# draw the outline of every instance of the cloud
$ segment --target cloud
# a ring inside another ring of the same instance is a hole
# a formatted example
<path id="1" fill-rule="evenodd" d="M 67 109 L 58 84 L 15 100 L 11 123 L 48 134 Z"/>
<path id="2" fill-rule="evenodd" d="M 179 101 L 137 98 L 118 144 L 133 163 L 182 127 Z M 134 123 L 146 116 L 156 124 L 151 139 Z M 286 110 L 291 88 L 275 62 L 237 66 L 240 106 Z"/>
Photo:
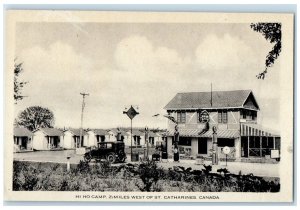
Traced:
<path id="1" fill-rule="evenodd" d="M 238 68 L 242 69 L 254 63 L 253 62 L 254 55 L 253 50 L 241 39 L 228 34 L 224 34 L 224 35 L 220 37 L 213 34 L 209 34 L 198 46 L 195 52 L 196 62 L 202 69 L 211 70 L 230 69 L 234 69 Z"/>
<path id="2" fill-rule="evenodd" d="M 18 57 L 18 61 L 23 62 L 24 71 L 21 75 L 22 79 L 29 82 L 24 88 L 23 93 L 29 97 L 22 101 L 23 107 L 17 107 L 17 109 L 23 109 L 28 106 L 35 105 L 41 105 L 49 108 L 54 111 L 57 119 L 56 122 L 62 122 L 70 120 L 74 112 L 74 108 L 80 110 L 80 97 L 79 93 L 82 91 L 88 91 L 92 89 L 91 81 L 93 80 L 93 73 L 92 75 L 93 64 L 91 60 L 80 53 L 74 51 L 74 49 L 69 45 L 58 41 L 50 44 L 48 48 L 43 48 L 39 46 L 34 46 L 23 50 Z M 73 105 L 78 102 L 78 107 Z"/>
<path id="3" fill-rule="evenodd" d="M 143 36 L 135 35 L 122 39 L 117 46 L 114 56 L 116 63 L 117 67 L 126 72 L 127 77 L 134 76 L 140 79 L 145 81 L 152 82 L 163 77 L 170 78 L 174 78 L 173 75 L 175 73 L 177 74 L 185 70 L 186 66 L 189 65 L 189 59 L 182 58 L 176 50 L 168 48 L 161 46 L 154 47 L 150 40 Z"/>
<path id="4" fill-rule="evenodd" d="M 45 78 L 49 82 L 53 81 L 57 82 L 58 79 L 63 82 L 72 81 L 88 77 L 88 75 L 91 65 L 91 63 L 88 58 L 85 57 L 81 54 L 75 53 L 71 46 L 60 42 L 56 42 L 51 44 L 48 49 L 40 48 L 42 47 L 37 46 L 24 50 L 20 56 L 20 60 L 24 62 L 24 70 L 25 68 L 24 77 L 28 76 L 30 80 L 38 80 L 35 82 L 45 82 Z M 34 77 L 31 76 L 34 75 Z"/>
<path id="5" fill-rule="evenodd" d="M 268 86 L 256 79 L 255 75 L 260 68 L 255 53 L 261 50 L 245 44 L 241 38 L 226 34 L 220 37 L 209 33 L 200 43 L 195 43 L 194 55 L 188 57 L 182 55 L 180 51 L 161 45 L 156 45 L 149 37 L 138 35 L 131 35 L 120 40 L 115 49 L 110 51 L 114 53 L 108 56 L 110 63 L 106 60 L 93 60 L 81 52 L 75 51 L 72 46 L 59 41 L 51 44 L 46 48 L 35 46 L 23 50 L 19 58 L 24 64 L 24 72 L 21 76 L 30 83 L 24 88 L 30 97 L 22 102 L 23 106 L 36 105 L 44 105 L 55 112 L 57 126 L 71 126 L 76 127 L 80 126 L 81 97 L 79 93 L 83 91 L 90 93 L 86 100 L 85 127 L 110 127 L 119 125 L 124 126 L 128 125 L 129 121 L 122 113 L 124 106 L 133 104 L 140 107 L 140 115 L 134 120 L 135 126 L 155 126 L 165 127 L 165 119 L 151 118 L 156 113 L 164 113 L 163 107 L 179 92 L 198 91 L 210 91 L 210 85 L 212 81 L 214 90 L 249 89 L 253 88 L 260 103 L 264 103 L 258 97 L 263 93 L 257 91 L 266 90 L 262 95 L 270 96 L 274 95 L 274 84 Z"/>

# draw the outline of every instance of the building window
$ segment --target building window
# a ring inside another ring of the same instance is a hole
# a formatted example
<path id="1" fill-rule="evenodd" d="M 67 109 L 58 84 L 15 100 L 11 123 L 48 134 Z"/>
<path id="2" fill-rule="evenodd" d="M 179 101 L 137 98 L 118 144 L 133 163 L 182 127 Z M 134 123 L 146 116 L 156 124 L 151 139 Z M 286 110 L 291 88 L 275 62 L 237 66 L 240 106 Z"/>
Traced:
<path id="1" fill-rule="evenodd" d="M 257 112 L 253 111 L 252 114 L 252 120 L 256 120 L 257 116 Z"/>
<path id="2" fill-rule="evenodd" d="M 242 119 L 246 119 L 247 115 L 247 112 L 244 110 L 241 111 Z"/>
<path id="3" fill-rule="evenodd" d="M 227 123 L 228 119 L 227 115 L 227 111 L 218 111 L 218 123 Z"/>
<path id="4" fill-rule="evenodd" d="M 178 145 L 187 146 L 191 146 L 191 138 L 187 137 L 181 137 L 180 136 Z"/>
<path id="5" fill-rule="evenodd" d="M 218 145 L 219 147 L 223 147 L 227 146 L 230 147 L 234 147 L 235 145 L 234 139 L 220 138 L 217 139 Z"/>
<path id="6" fill-rule="evenodd" d="M 180 123 L 185 123 L 186 121 L 186 113 L 184 112 L 178 112 L 177 115 L 177 122 Z"/>

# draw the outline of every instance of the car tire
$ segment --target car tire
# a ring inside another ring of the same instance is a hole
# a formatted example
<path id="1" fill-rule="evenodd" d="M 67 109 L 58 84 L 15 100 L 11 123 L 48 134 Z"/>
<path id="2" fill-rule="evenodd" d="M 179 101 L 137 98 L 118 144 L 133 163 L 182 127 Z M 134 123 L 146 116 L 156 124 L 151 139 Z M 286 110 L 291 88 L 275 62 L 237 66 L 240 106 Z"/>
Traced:
<path id="1" fill-rule="evenodd" d="M 114 163 L 116 159 L 115 154 L 113 153 L 109 153 L 106 158 L 109 163 Z"/>

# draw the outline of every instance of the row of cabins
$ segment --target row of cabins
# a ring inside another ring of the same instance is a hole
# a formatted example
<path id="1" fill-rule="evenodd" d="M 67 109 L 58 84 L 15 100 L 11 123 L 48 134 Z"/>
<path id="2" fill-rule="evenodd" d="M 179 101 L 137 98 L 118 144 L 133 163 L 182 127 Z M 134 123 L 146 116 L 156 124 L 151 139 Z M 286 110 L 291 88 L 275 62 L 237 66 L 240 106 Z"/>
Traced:
<path id="1" fill-rule="evenodd" d="M 278 154 L 280 151 L 281 139 L 279 133 L 265 128 L 261 125 L 257 123 L 258 115 L 260 108 L 252 90 L 235 90 L 233 91 L 194 92 L 178 93 L 164 108 L 170 116 L 177 121 L 179 134 L 179 148 L 180 152 L 193 156 L 202 156 L 208 159 L 212 154 L 212 143 L 213 127 L 217 127 L 217 136 L 218 152 L 219 158 L 224 158 L 225 156 L 222 150 L 226 145 L 232 150 L 228 157 L 234 160 L 247 161 L 254 158 L 266 159 L 270 159 L 272 154 Z M 168 132 L 165 140 L 168 153 L 173 153 L 175 124 L 172 120 L 168 120 L 167 128 Z M 201 113 L 206 112 L 209 117 L 209 126 L 201 121 Z"/>
<path id="2" fill-rule="evenodd" d="M 222 149 L 226 146 L 230 147 L 231 151 L 228 157 L 234 160 L 245 160 L 253 158 L 270 159 L 274 150 L 276 154 L 280 154 L 281 138 L 278 132 L 267 129 L 257 123 L 258 115 L 260 108 L 252 90 L 236 90 L 231 91 L 197 92 L 179 93 L 164 107 L 170 117 L 176 120 L 179 132 L 179 141 L 178 143 L 180 152 L 190 156 L 202 156 L 210 159 L 212 152 L 212 143 L 213 127 L 217 127 L 217 135 L 218 153 L 220 158 L 225 158 Z M 32 133 L 23 128 L 15 128 L 14 135 L 15 148 L 21 150 L 48 150 L 60 148 L 71 149 L 75 148 L 76 139 L 79 139 L 80 133 L 80 129 L 70 129 L 63 131 L 56 129 L 40 129 Z M 84 139 L 79 146 L 84 147 L 96 146 L 98 142 L 109 141 L 116 141 L 117 129 L 104 130 L 100 129 L 84 130 Z M 167 129 L 167 133 L 157 133 L 149 132 L 149 138 L 150 144 L 154 145 L 163 139 L 163 144 L 167 150 L 168 154 L 173 154 L 174 144 L 174 132 L 175 124 L 172 120 L 168 120 Z M 143 130 L 137 129 L 133 129 L 133 140 L 132 145 L 135 147 L 145 145 L 145 134 Z M 127 147 L 131 147 L 131 133 L 129 129 L 121 129 L 121 138 Z M 201 122 L 201 113 L 207 112 L 209 120 L 208 124 Z"/>
<path id="3" fill-rule="evenodd" d="M 45 128 L 41 128 L 33 132 L 32 132 L 25 128 L 14 128 L 14 151 L 17 152 L 25 151 L 42 150 L 51 150 L 70 149 L 74 149 L 77 147 L 90 147 L 97 146 L 99 142 L 112 141 L 117 141 L 117 135 L 119 131 L 121 135 L 121 140 L 124 142 L 126 147 L 131 147 L 131 131 L 127 129 L 111 129 L 107 130 L 103 129 L 93 129 L 83 130 L 81 135 L 81 129 L 69 129 Z M 134 128 L 132 131 L 132 147 L 141 147 L 146 144 L 145 137 L 145 132 L 140 129 Z M 155 146 L 157 142 L 159 142 L 161 138 L 161 134 L 149 131 L 148 135 L 149 139 L 149 146 Z M 82 141 L 80 141 L 80 137 L 82 134 Z"/>

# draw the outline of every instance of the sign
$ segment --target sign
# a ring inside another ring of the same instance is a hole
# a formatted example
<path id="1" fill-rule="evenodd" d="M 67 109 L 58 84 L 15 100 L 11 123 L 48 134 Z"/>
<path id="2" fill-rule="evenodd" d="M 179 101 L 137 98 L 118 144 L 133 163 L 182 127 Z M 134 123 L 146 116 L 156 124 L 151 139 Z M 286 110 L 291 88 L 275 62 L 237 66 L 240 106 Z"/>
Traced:
<path id="1" fill-rule="evenodd" d="M 210 118 L 209 117 L 209 113 L 205 110 L 203 111 L 199 114 L 199 122 L 201 123 L 205 123 L 209 122 Z"/>
<path id="2" fill-rule="evenodd" d="M 279 151 L 280 150 L 271 150 L 271 158 L 275 158 L 273 159 L 277 158 L 280 158 Z"/>
<path id="3" fill-rule="evenodd" d="M 126 113 L 129 118 L 132 119 L 138 114 L 140 114 L 131 106 L 127 112 Z"/>
<path id="4" fill-rule="evenodd" d="M 227 146 L 226 145 L 223 149 L 223 153 L 227 155 L 230 153 L 230 148 Z"/>

